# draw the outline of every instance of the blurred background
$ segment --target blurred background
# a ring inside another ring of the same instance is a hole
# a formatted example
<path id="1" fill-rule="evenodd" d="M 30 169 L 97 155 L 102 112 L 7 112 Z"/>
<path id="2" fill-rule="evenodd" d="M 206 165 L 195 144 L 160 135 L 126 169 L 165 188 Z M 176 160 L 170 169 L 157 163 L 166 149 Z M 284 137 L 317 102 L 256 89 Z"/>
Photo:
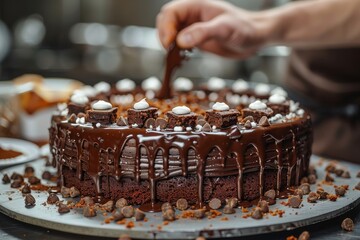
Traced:
<path id="1" fill-rule="evenodd" d="M 162 78 L 164 66 L 164 56 L 165 52 L 158 40 L 156 30 L 154 29 L 156 16 L 162 6 L 169 1 L 163 0 L 153 0 L 149 1 L 139 0 L 54 0 L 50 1 L 42 0 L 23 1 L 19 0 L 0 0 L 0 80 L 8 80 L 26 73 L 34 73 L 49 77 L 58 77 L 75 79 L 91 84 L 101 81 L 107 81 L 111 83 L 126 77 L 138 81 L 151 76 Z M 176 75 L 202 80 L 214 76 L 231 79 L 243 78 L 252 81 L 276 83 L 281 83 L 286 67 L 286 62 L 290 49 L 280 46 L 261 50 L 255 57 L 244 61 L 226 59 L 210 54 L 195 51 L 190 61 L 186 62 L 182 68 L 177 71 Z M 230 2 L 247 9 L 258 10 L 274 7 L 286 3 L 286 0 L 234 0 Z"/>

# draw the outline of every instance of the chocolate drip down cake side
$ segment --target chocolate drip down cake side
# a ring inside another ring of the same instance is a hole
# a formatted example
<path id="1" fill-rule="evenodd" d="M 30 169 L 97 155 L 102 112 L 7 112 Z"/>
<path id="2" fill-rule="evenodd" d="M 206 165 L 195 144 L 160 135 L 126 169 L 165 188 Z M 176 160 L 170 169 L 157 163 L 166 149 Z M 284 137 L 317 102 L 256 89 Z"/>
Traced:
<path id="1" fill-rule="evenodd" d="M 312 137 L 311 119 L 307 113 L 294 102 L 286 98 L 286 92 L 279 88 L 271 89 L 267 85 L 261 84 L 251 88 L 245 81 L 238 80 L 229 88 L 223 87 L 220 83 L 223 79 L 211 78 L 207 85 L 194 90 L 190 79 L 179 78 L 175 80 L 173 98 L 164 100 L 153 98 L 162 85 L 156 77 L 147 78 L 139 88 L 129 79 L 121 80 L 113 86 L 103 82 L 98 83 L 94 87 L 86 86 L 79 90 L 75 91 L 68 103 L 59 105 L 58 111 L 53 115 L 50 130 L 50 146 L 54 164 L 58 169 L 62 186 L 78 188 L 82 195 L 115 200 L 124 198 L 131 204 L 146 206 L 142 209 L 154 210 L 159 203 L 166 202 L 175 203 L 179 198 L 184 198 L 191 204 L 206 205 L 211 198 L 218 198 L 225 203 L 225 199 L 233 197 L 243 201 L 248 201 L 261 197 L 268 189 L 275 189 L 278 195 L 291 186 L 299 185 L 300 180 L 307 172 L 311 153 Z"/>

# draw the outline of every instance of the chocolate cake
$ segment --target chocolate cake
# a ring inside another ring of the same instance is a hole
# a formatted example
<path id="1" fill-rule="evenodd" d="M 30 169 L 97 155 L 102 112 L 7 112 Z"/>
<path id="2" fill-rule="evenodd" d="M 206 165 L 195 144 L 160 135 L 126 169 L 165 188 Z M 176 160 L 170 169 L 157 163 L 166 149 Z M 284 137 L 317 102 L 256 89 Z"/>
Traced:
<path id="1" fill-rule="evenodd" d="M 189 203 L 204 206 L 214 197 L 223 202 L 230 198 L 237 198 L 240 202 L 249 201 L 263 196 L 267 190 L 275 189 L 278 195 L 283 191 L 294 185 L 299 185 L 301 179 L 307 172 L 311 153 L 312 131 L 310 116 L 295 103 L 287 99 L 284 90 L 278 88 L 272 90 L 263 84 L 253 89 L 244 88 L 244 82 L 236 80 L 232 89 L 215 87 L 210 85 L 219 85 L 222 79 L 218 78 L 209 82 L 209 86 L 201 86 L 197 89 L 192 90 L 191 80 L 181 82 L 191 84 L 191 86 L 182 86 L 181 91 L 173 92 L 170 87 L 170 79 L 173 69 L 179 66 L 183 57 L 181 50 L 173 43 L 167 57 L 167 66 L 162 87 L 158 78 L 153 77 L 146 79 L 140 89 L 128 79 L 120 81 L 113 87 L 103 82 L 97 84 L 93 87 L 87 86 L 74 93 L 67 105 L 60 105 L 59 111 L 53 116 L 50 129 L 50 146 L 54 164 L 58 169 L 62 186 L 78 188 L 83 195 L 115 200 L 124 198 L 131 204 L 138 204 L 142 210 L 159 211 L 162 202 L 174 203 L 179 199 L 186 199 Z"/>

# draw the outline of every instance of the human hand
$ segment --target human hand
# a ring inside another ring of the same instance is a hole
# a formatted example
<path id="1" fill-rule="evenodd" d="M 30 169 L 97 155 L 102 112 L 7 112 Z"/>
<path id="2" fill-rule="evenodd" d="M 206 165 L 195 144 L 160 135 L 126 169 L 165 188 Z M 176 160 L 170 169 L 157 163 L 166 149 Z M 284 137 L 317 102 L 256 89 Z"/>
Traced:
<path id="1" fill-rule="evenodd" d="M 223 1 L 205 0 L 179 0 L 165 4 L 157 18 L 157 26 L 159 33 L 160 41 L 166 49 L 172 41 L 176 40 L 178 45 L 183 48 L 191 48 L 196 47 L 202 50 L 214 53 L 223 56 L 237 58 L 245 58 L 250 56 L 256 52 L 267 40 L 271 32 L 271 25 L 269 21 L 263 21 L 263 18 L 257 13 L 243 10 Z"/>

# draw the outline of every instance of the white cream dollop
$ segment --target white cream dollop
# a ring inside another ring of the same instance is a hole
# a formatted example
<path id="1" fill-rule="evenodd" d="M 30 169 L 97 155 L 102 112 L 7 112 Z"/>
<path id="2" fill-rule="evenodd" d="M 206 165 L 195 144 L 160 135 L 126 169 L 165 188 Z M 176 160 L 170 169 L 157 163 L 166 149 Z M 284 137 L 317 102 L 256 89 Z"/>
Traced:
<path id="1" fill-rule="evenodd" d="M 256 100 L 256 101 L 250 104 L 249 107 L 250 109 L 255 110 L 263 110 L 267 108 L 267 105 L 264 103 L 258 100 Z"/>
<path id="2" fill-rule="evenodd" d="M 256 85 L 254 91 L 256 95 L 262 96 L 266 95 L 270 93 L 270 86 L 268 84 L 260 83 Z"/>
<path id="3" fill-rule="evenodd" d="M 133 106 L 133 108 L 137 110 L 141 110 L 149 108 L 149 105 L 145 98 L 141 100 L 140 101 L 135 103 Z"/>
<path id="4" fill-rule="evenodd" d="M 146 91 L 149 90 L 157 91 L 161 88 L 162 84 L 158 78 L 154 76 L 153 76 L 144 80 L 141 85 L 142 89 Z"/>
<path id="5" fill-rule="evenodd" d="M 269 102 L 275 104 L 281 104 L 285 102 L 286 100 L 286 98 L 282 95 L 276 94 L 274 94 L 269 97 Z"/>
<path id="6" fill-rule="evenodd" d="M 117 90 L 126 92 L 133 91 L 135 89 L 136 85 L 134 81 L 130 79 L 126 78 L 125 79 L 119 80 L 116 84 L 116 86 Z"/>
<path id="7" fill-rule="evenodd" d="M 94 85 L 95 90 L 99 93 L 104 93 L 109 92 L 111 87 L 109 83 L 102 81 Z"/>
<path id="8" fill-rule="evenodd" d="M 232 88 L 233 92 L 240 93 L 245 91 L 249 89 L 249 83 L 242 79 L 239 79 L 232 84 Z"/>
<path id="9" fill-rule="evenodd" d="M 286 97 L 288 96 L 288 94 L 284 89 L 280 87 L 278 87 L 274 88 L 272 91 L 271 89 L 271 94 L 278 94 L 283 96 Z"/>
<path id="10" fill-rule="evenodd" d="M 92 109 L 97 110 L 107 110 L 112 108 L 112 104 L 108 102 L 101 100 L 100 100 L 96 102 L 92 105 Z"/>
<path id="11" fill-rule="evenodd" d="M 189 107 L 182 105 L 184 106 L 178 106 L 173 108 L 172 111 L 174 113 L 178 115 L 182 115 L 189 114 L 191 112 L 190 108 L 187 108 Z"/>
<path id="12" fill-rule="evenodd" d="M 179 77 L 174 81 L 173 86 L 176 91 L 191 91 L 193 88 L 193 83 L 190 79 L 183 77 Z"/>
<path id="13" fill-rule="evenodd" d="M 72 95 L 70 100 L 74 103 L 80 105 L 84 105 L 88 103 L 89 101 L 88 97 L 85 95 L 81 93 L 77 93 L 73 95 Z"/>
<path id="14" fill-rule="evenodd" d="M 211 77 L 208 81 L 207 85 L 209 90 L 212 91 L 218 91 L 224 88 L 225 88 L 226 84 L 225 80 L 221 78 L 215 77 Z"/>
<path id="15" fill-rule="evenodd" d="M 222 102 L 216 102 L 212 107 L 213 110 L 220 111 L 226 111 L 230 109 L 230 108 L 226 103 Z"/>

